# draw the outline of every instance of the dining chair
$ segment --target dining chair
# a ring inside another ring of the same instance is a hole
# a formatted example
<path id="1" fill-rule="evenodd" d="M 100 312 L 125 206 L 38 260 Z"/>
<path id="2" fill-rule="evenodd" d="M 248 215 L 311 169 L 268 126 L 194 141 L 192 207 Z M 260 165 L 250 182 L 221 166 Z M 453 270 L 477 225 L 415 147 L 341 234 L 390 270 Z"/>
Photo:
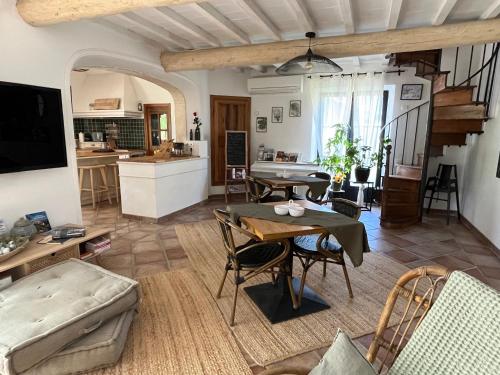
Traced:
<path id="1" fill-rule="evenodd" d="M 288 286 L 291 295 L 293 308 L 297 308 L 298 306 L 292 283 L 292 273 L 288 266 L 287 258 L 290 252 L 290 245 L 289 241 L 285 239 L 276 241 L 261 241 L 257 236 L 238 225 L 234 224 L 230 219 L 229 213 L 223 210 L 217 209 L 213 211 L 218 223 L 221 233 L 222 238 L 227 254 L 227 259 L 222 280 L 216 295 L 217 300 L 221 296 L 222 290 L 229 271 L 234 271 L 234 282 L 235 286 L 232 309 L 230 319 L 230 326 L 234 325 L 237 298 L 239 286 L 251 278 L 263 273 L 270 273 L 274 284 L 279 273 L 286 274 Z M 245 244 L 237 246 L 234 242 L 233 230 L 249 239 Z"/>
<path id="2" fill-rule="evenodd" d="M 315 203 L 319 203 L 324 199 L 326 194 L 327 194 L 327 190 L 319 197 L 315 199 L 312 198 L 312 193 L 310 189 L 308 189 L 305 194 L 305 196 L 295 194 L 292 190 L 292 193 L 288 195 L 290 195 L 290 199 L 297 200 L 307 200 Z M 308 175 L 308 176 L 330 181 L 331 179 L 331 175 L 325 172 L 314 172 L 309 174 Z"/>
<path id="3" fill-rule="evenodd" d="M 246 188 L 248 195 L 247 195 L 250 201 L 256 203 L 263 203 L 285 201 L 286 197 L 285 198 L 286 193 L 285 189 L 273 189 L 273 187 L 265 182 L 255 178 L 247 175 L 245 179 Z M 284 196 L 273 194 L 273 192 L 281 191 L 285 193 Z"/>
<path id="4" fill-rule="evenodd" d="M 348 274 L 344 257 L 344 251 L 342 247 L 335 237 L 327 232 L 323 232 L 325 233 L 294 237 L 294 256 L 299 259 L 303 269 L 298 299 L 299 306 L 300 306 L 307 273 L 313 264 L 319 262 L 323 262 L 323 277 L 326 277 L 326 271 L 327 263 L 332 263 L 342 266 L 343 271 L 350 297 L 353 298 L 352 290 Z M 332 203 L 332 210 L 356 220 L 360 219 L 361 207 L 354 202 L 341 198 L 336 198 L 322 203 Z"/>

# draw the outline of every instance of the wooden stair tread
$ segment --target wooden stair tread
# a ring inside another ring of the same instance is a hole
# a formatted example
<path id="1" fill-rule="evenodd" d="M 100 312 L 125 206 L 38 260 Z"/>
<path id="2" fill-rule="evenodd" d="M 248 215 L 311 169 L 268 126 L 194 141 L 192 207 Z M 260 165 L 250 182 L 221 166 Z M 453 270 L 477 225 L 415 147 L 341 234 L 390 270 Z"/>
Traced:
<path id="1" fill-rule="evenodd" d="M 413 181 L 421 181 L 421 178 L 416 178 L 404 176 L 398 175 L 392 175 L 392 174 L 387 177 L 398 179 Z"/>
<path id="2" fill-rule="evenodd" d="M 448 74 L 451 72 L 449 71 L 436 71 L 434 72 L 428 72 L 420 73 L 416 73 L 415 76 L 422 77 L 430 75 L 435 75 Z"/>
<path id="3" fill-rule="evenodd" d="M 476 85 L 464 85 L 460 86 L 448 86 L 439 92 L 439 93 L 449 91 L 466 90 L 468 90 L 473 89 L 477 87 Z"/>
<path id="4" fill-rule="evenodd" d="M 480 106 L 482 105 L 483 107 L 485 104 L 485 102 L 477 101 L 471 101 L 465 104 L 452 104 L 438 105 L 434 105 L 434 107 L 457 107 L 469 105 Z"/>

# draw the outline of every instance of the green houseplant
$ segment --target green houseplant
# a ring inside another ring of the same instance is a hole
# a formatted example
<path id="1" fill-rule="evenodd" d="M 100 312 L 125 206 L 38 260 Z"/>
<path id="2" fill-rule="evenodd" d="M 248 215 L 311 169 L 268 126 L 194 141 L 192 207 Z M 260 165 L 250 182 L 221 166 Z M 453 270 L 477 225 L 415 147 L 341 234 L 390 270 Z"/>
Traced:
<path id="1" fill-rule="evenodd" d="M 382 153 L 376 152 L 372 152 L 372 146 L 359 146 L 359 151 L 356 155 L 354 163 L 355 167 L 355 177 L 357 182 L 367 182 L 370 174 L 371 169 L 376 165 L 381 162 L 382 158 Z M 382 150 L 384 150 L 386 145 L 392 141 L 388 138 L 383 139 L 383 145 Z"/>

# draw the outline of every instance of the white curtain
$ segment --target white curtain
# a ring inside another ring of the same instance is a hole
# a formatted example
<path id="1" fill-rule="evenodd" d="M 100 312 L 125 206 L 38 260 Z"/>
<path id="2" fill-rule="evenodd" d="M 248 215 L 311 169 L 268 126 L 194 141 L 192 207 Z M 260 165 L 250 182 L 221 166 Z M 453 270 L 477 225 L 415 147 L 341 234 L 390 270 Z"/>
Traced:
<path id="1" fill-rule="evenodd" d="M 334 136 L 332 126 L 338 124 L 349 124 L 352 102 L 353 80 L 349 77 L 343 77 L 339 76 L 332 78 L 325 78 L 313 77 L 310 84 L 313 113 L 311 160 L 315 160 L 318 155 L 322 158 L 328 139 Z"/>
<path id="2" fill-rule="evenodd" d="M 379 132 L 381 127 L 383 104 L 384 80 L 384 73 L 378 74 L 369 73 L 365 76 L 363 75 L 353 78 L 353 85 L 354 96 L 353 107 L 353 138 L 361 138 L 360 146 L 371 146 L 373 152 L 377 152 L 379 143 Z"/>

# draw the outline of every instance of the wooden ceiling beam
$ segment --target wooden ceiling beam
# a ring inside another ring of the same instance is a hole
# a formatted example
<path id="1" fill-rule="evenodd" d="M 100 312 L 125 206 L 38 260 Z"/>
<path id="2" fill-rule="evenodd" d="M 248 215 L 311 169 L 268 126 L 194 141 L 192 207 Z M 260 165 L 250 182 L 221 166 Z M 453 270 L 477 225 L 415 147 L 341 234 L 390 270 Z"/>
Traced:
<path id="1" fill-rule="evenodd" d="M 232 0 L 237 4 L 238 4 L 243 11 L 248 15 L 253 18 L 272 36 L 274 40 L 282 40 L 281 32 L 276 26 L 262 10 L 253 0 Z"/>
<path id="2" fill-rule="evenodd" d="M 230 20 L 221 13 L 213 6 L 207 2 L 193 3 L 193 6 L 196 9 L 202 12 L 216 22 L 219 26 L 223 28 L 228 32 L 233 35 L 233 37 L 243 44 L 250 44 L 251 41 L 248 35 L 242 30 L 238 27 Z"/>
<path id="3" fill-rule="evenodd" d="M 303 31 L 307 32 L 312 31 L 316 31 L 317 26 L 309 11 L 306 6 L 302 0 L 286 0 L 286 2 L 294 14 L 298 22 L 302 25 Z"/>
<path id="4" fill-rule="evenodd" d="M 111 15 L 133 11 L 141 8 L 167 6 L 191 3 L 196 0 L 101 0 L 17 0 L 17 9 L 22 18 L 28 23 L 34 26 L 45 26 L 65 22 Z"/>
<path id="5" fill-rule="evenodd" d="M 400 14 L 402 4 L 402 0 L 390 0 L 389 5 L 389 13 L 386 27 L 388 31 L 389 30 L 392 30 L 397 28 L 397 26 Z"/>
<path id="6" fill-rule="evenodd" d="M 443 0 L 439 8 L 438 12 L 434 18 L 432 22 L 433 25 L 439 25 L 443 24 L 446 19 L 455 5 L 457 1 L 458 0 Z"/>
<path id="7" fill-rule="evenodd" d="M 174 24 L 178 28 L 183 30 L 193 36 L 202 40 L 213 47 L 219 47 L 223 45 L 216 37 L 204 30 L 194 23 L 185 17 L 176 12 L 168 7 L 162 7 L 160 8 L 148 8 L 146 11 L 156 15 L 165 20 L 165 22 Z"/>
<path id="8" fill-rule="evenodd" d="M 481 21 L 475 21 L 409 29 L 317 38 L 313 40 L 313 49 L 315 53 L 332 58 L 339 57 L 371 55 L 454 47 L 461 45 L 469 45 L 494 42 L 500 40 L 500 18 Z M 176 71 L 206 69 L 214 69 L 237 66 L 268 65 L 285 61 L 302 54 L 307 50 L 308 40 L 301 40 L 285 41 L 250 45 L 171 53 L 167 52 L 162 53 L 161 62 L 166 71 Z"/>
<path id="9" fill-rule="evenodd" d="M 500 13 L 500 0 L 496 0 L 488 7 L 480 17 L 482 19 L 486 19 L 493 18 L 497 17 Z"/>
<path id="10" fill-rule="evenodd" d="M 347 34 L 353 34 L 355 31 L 355 25 L 353 13 L 352 8 L 351 0 L 339 0 L 339 4 L 341 11 L 344 23 L 345 30 Z"/>

